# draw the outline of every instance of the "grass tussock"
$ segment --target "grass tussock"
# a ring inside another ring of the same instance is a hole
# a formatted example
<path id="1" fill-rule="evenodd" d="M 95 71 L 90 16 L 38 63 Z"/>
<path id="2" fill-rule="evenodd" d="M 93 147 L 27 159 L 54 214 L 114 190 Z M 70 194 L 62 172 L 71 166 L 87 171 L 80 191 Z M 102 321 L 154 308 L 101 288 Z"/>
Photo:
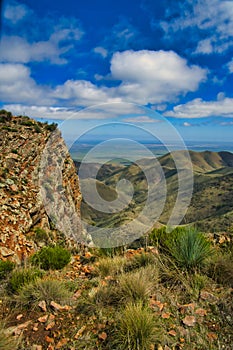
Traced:
<path id="1" fill-rule="evenodd" d="M 146 304 L 150 295 L 156 287 L 158 280 L 158 271 L 153 267 L 149 266 L 140 270 L 120 275 L 117 280 L 112 283 L 102 287 L 98 290 L 94 297 L 97 302 L 104 305 L 119 305 L 122 303 L 140 301 Z"/>
<path id="2" fill-rule="evenodd" d="M 135 303 L 131 303 L 127 304 L 123 310 L 119 314 L 117 325 L 117 329 L 115 335 L 116 340 L 115 340 L 119 347 L 117 348 L 124 350 L 147 350 L 153 347 L 160 338 L 160 334 L 159 325 L 151 311 L 148 307 L 144 306 L 142 302 Z"/>
<path id="3" fill-rule="evenodd" d="M 4 327 L 4 325 L 2 324 L 0 324 L 0 350 L 10 350 L 17 349 L 18 344 L 18 340 L 17 340 L 10 335 Z"/>
<path id="4" fill-rule="evenodd" d="M 213 251 L 211 244 L 204 235 L 193 228 L 189 228 L 185 230 L 178 233 L 177 236 L 168 243 L 169 252 L 179 267 L 184 268 L 190 271 L 193 271 L 203 266 L 207 259 L 212 255 Z"/>
<path id="5" fill-rule="evenodd" d="M 19 294 L 16 299 L 19 305 L 27 308 L 36 307 L 40 301 L 46 301 L 46 305 L 50 305 L 51 301 L 54 301 L 62 305 L 70 303 L 72 294 L 66 287 L 65 283 L 57 280 L 49 279 L 40 279 L 26 285 L 20 290 Z"/>

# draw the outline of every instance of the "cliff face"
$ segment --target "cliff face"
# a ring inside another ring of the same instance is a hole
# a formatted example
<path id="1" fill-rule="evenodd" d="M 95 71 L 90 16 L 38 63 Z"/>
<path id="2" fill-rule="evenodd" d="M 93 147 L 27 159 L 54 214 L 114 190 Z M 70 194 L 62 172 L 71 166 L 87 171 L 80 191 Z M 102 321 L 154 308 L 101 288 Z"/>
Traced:
<path id="1" fill-rule="evenodd" d="M 75 167 L 62 138 L 55 126 L 37 122 L 26 117 L 14 117 L 3 113 L 0 117 L 0 258 L 4 259 L 10 257 L 12 260 L 19 261 L 34 252 L 37 248 L 50 240 L 55 241 L 60 238 L 63 233 L 63 239 L 71 243 L 72 239 L 76 236 L 80 234 L 81 227 L 78 222 L 75 227 L 76 231 L 73 237 L 71 231 L 65 232 L 59 232 L 59 228 L 63 229 L 64 225 L 60 226 L 55 220 L 51 220 L 51 214 L 48 209 L 52 207 L 61 210 L 56 219 L 66 222 L 67 218 L 62 207 L 60 198 L 62 193 L 63 204 L 69 203 L 72 208 L 72 212 L 79 222 L 81 197 L 78 178 Z M 54 162 L 56 163 L 58 158 L 60 159 L 60 168 L 62 165 L 61 178 L 61 185 L 59 189 L 56 177 L 56 169 Z M 50 183 L 50 199 L 43 195 L 44 184 Z M 41 167 L 43 168 L 43 158 L 47 160 L 47 167 L 43 169 L 41 177 Z M 44 235 L 41 240 L 35 239 L 36 232 Z M 46 155 L 46 149 L 50 154 L 50 160 Z M 49 173 L 44 172 L 49 170 Z"/>

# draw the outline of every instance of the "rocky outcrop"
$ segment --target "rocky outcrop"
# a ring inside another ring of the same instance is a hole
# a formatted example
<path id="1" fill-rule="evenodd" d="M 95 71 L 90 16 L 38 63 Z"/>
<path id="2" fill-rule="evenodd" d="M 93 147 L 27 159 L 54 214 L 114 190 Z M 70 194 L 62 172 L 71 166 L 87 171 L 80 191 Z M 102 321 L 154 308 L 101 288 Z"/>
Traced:
<path id="1" fill-rule="evenodd" d="M 10 257 L 12 260 L 19 261 L 25 258 L 37 249 L 42 243 L 35 240 L 35 228 L 37 228 L 37 232 L 43 232 L 48 240 L 55 240 L 62 236 L 69 243 L 77 237 L 81 235 L 81 228 L 79 220 L 81 197 L 78 178 L 75 167 L 62 138 L 59 132 L 54 124 L 50 125 L 32 120 L 27 117 L 16 117 L 3 113 L 0 116 L 0 258 L 6 259 Z M 56 219 L 62 220 L 70 214 L 60 212 L 58 218 L 52 218 L 46 206 L 55 207 L 62 209 L 60 197 L 65 198 L 65 207 L 69 203 L 76 218 L 77 222 L 75 226 L 76 232 L 62 232 L 58 227 Z M 55 165 L 59 163 L 61 183 L 58 184 L 56 174 L 57 169 Z M 44 191 L 41 180 L 45 186 L 50 186 L 49 192 L 43 196 Z M 49 173 L 44 173 L 43 162 L 45 158 L 48 163 L 46 169 Z M 46 196 L 50 194 L 50 203 Z M 49 151 L 50 158 L 46 157 Z M 48 143 L 50 147 L 48 150 Z"/>

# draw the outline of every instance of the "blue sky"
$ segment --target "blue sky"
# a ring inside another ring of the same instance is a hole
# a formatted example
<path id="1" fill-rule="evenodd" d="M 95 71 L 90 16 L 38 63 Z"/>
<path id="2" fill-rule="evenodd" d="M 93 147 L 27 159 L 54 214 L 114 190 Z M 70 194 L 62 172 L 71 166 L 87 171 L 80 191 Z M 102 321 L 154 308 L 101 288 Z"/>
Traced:
<path id="1" fill-rule="evenodd" d="M 149 130 L 164 130 L 163 124 L 172 123 L 185 140 L 232 142 L 233 126 L 233 1 L 215 0 L 166 0 L 162 1 L 148 0 L 109 1 L 81 0 L 34 1 L 30 0 L 16 1 L 4 0 L 2 8 L 1 39 L 0 48 L 0 99 L 2 108 L 10 110 L 16 115 L 25 114 L 32 117 L 59 120 L 74 118 L 80 130 L 86 130 L 96 125 L 115 121 L 123 123 L 129 122 Z M 160 118 L 153 111 L 160 112 Z"/>

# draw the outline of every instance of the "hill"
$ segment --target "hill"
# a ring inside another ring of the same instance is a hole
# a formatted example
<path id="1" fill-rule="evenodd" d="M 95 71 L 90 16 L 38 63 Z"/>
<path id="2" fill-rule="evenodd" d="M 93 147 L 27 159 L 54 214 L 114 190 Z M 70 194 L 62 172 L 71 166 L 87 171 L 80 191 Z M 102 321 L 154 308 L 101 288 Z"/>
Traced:
<path id="1" fill-rule="evenodd" d="M 193 192 L 191 202 L 187 212 L 181 224 L 194 224 L 201 229 L 205 231 L 219 231 L 226 230 L 232 227 L 233 223 L 233 195 L 232 191 L 233 181 L 233 154 L 229 152 L 209 152 L 211 151 L 199 152 L 189 151 L 191 161 L 192 161 L 194 181 Z M 129 180 L 133 184 L 134 190 L 134 196 L 127 209 L 116 214 L 106 214 L 91 208 L 85 201 L 82 202 L 81 209 L 82 217 L 90 223 L 104 227 L 119 226 L 128 219 L 136 217 L 143 207 L 147 198 L 147 183 L 145 175 L 140 167 L 135 164 L 128 164 L 106 163 L 100 169 L 97 176 L 98 182 L 98 186 L 104 187 L 104 191 L 100 192 L 104 199 L 108 201 L 111 196 L 117 197 L 115 186 L 120 180 L 125 179 Z M 166 224 L 174 206 L 178 191 L 178 180 L 177 169 L 173 157 L 170 153 L 158 158 L 158 160 L 161 165 L 166 180 L 167 192 L 166 204 L 159 220 L 161 224 Z M 87 187 L 89 172 L 99 167 L 99 164 L 85 164 L 87 177 L 85 181 Z M 143 165 L 149 172 L 151 165 L 150 160 L 144 160 Z M 182 156 L 182 151 L 176 151 L 176 157 Z M 76 162 L 77 170 L 80 164 Z"/>

